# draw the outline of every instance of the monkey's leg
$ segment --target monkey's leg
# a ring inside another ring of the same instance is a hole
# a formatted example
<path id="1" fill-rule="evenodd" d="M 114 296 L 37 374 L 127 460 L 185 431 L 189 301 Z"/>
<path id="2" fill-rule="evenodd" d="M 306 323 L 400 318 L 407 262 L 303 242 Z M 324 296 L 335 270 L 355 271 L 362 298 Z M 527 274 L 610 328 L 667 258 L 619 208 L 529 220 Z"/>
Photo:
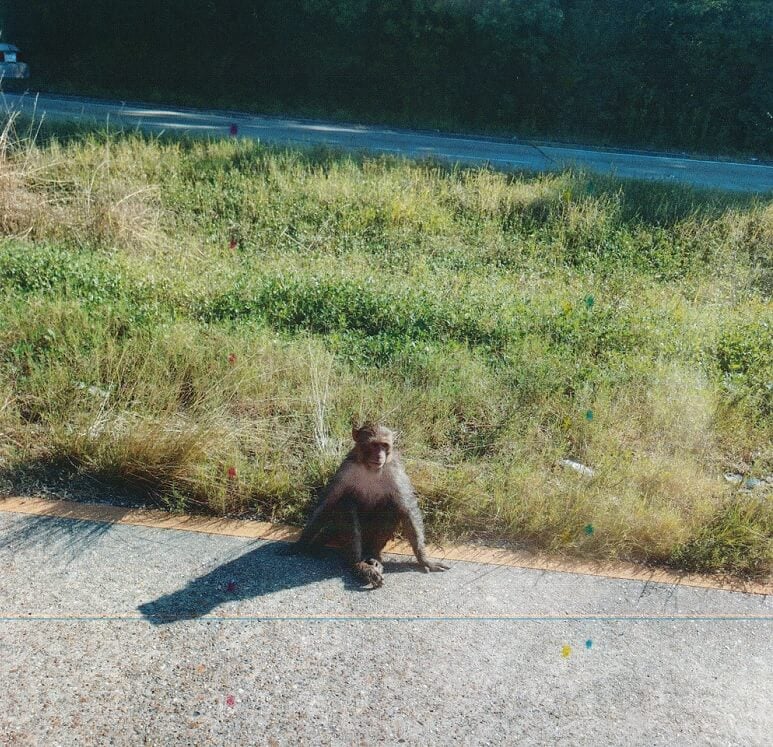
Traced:
<path id="1" fill-rule="evenodd" d="M 330 510 L 326 503 L 320 503 L 314 510 L 302 531 L 301 536 L 284 551 L 287 555 L 297 555 L 301 553 L 311 552 L 320 549 L 325 543 L 327 535 L 327 526 Z"/>
<path id="2" fill-rule="evenodd" d="M 382 578 L 384 570 L 383 565 L 380 559 L 373 557 L 369 557 L 363 562 L 365 563 L 373 568 L 377 573 L 381 574 Z"/>
<path id="3" fill-rule="evenodd" d="M 427 555 L 425 546 L 423 522 L 418 506 L 408 510 L 403 517 L 403 529 L 411 545 L 415 555 L 420 565 L 427 571 L 444 571 L 450 568 L 443 563 L 431 561 Z"/>
<path id="4" fill-rule="evenodd" d="M 364 532 L 363 543 L 363 553 L 368 562 L 376 567 L 383 575 L 383 560 L 382 555 L 383 549 L 393 536 L 397 527 L 399 519 L 396 515 L 393 519 L 390 517 Z"/>
<path id="5" fill-rule="evenodd" d="M 371 559 L 363 560 L 362 535 L 362 531 L 356 504 L 354 501 L 350 501 L 349 506 L 352 533 L 351 535 L 350 556 L 352 565 L 355 571 L 362 579 L 371 584 L 373 588 L 377 588 L 383 585 L 383 567 L 380 562 Z"/>
<path id="6" fill-rule="evenodd" d="M 380 563 L 373 561 L 360 561 L 354 564 L 354 569 L 358 576 L 366 582 L 371 584 L 373 588 L 380 588 L 383 584 L 383 576 L 382 572 L 383 568 Z"/>
<path id="7" fill-rule="evenodd" d="M 326 521 L 329 508 L 326 501 L 319 504 L 315 509 L 303 530 L 300 537 L 292 547 L 295 551 L 307 548 L 312 548 L 322 532 Z"/>

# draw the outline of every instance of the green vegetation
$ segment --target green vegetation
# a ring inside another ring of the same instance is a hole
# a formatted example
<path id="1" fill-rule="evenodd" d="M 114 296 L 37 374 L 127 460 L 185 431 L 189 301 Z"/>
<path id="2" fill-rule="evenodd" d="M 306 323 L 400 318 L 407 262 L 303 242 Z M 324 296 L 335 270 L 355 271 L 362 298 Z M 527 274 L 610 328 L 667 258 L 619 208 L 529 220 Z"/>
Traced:
<path id="1" fill-rule="evenodd" d="M 99 0 L 0 0 L 0 20 L 5 36 L 21 46 L 33 70 L 32 84 L 62 90 L 213 106 L 309 114 L 418 125 L 623 144 L 772 156 L 773 5 L 767 0 L 467 0 L 228 0 L 126 0 L 110 3 Z"/>
<path id="2" fill-rule="evenodd" d="M 7 480 L 46 464 L 106 481 L 137 486 L 170 507 L 248 513 L 300 524 L 313 496 L 347 449 L 350 418 L 375 417 L 396 428 L 434 538 L 475 535 L 585 556 L 627 558 L 705 570 L 762 575 L 770 570 L 773 508 L 763 488 L 746 494 L 721 476 L 727 470 L 760 476 L 773 472 L 773 303 L 773 204 L 756 199 L 570 173 L 529 177 L 317 152 L 275 151 L 237 140 L 215 142 L 158 140 L 137 135 L 72 134 L 67 138 L 16 139 L 10 122 L 0 147 L 0 462 Z M 558 465 L 564 457 L 594 467 L 592 478 Z"/>

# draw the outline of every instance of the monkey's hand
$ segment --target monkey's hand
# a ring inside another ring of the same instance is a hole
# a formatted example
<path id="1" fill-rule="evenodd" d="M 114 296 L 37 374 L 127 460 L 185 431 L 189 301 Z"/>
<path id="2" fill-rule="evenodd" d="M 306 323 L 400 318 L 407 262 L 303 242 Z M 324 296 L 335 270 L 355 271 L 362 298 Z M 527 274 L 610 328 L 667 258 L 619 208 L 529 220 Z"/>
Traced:
<path id="1" fill-rule="evenodd" d="M 355 569 L 363 580 L 371 584 L 374 589 L 383 586 L 383 567 L 381 563 L 374 559 L 370 559 L 366 561 L 361 561 L 355 564 Z"/>
<path id="2" fill-rule="evenodd" d="M 449 569 L 451 567 L 443 563 L 426 560 L 421 562 L 421 564 L 425 572 L 441 572 Z"/>

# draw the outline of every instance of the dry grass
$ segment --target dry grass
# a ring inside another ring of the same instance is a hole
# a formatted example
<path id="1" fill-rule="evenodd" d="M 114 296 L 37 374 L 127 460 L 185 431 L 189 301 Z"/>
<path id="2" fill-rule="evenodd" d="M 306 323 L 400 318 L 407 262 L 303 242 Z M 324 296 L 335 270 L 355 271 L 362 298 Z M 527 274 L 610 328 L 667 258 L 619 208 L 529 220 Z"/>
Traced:
<path id="1" fill-rule="evenodd" d="M 0 134 L 0 229 L 5 236 L 21 238 L 70 241 L 81 246 L 101 246 L 109 249 L 147 251 L 158 248 L 163 240 L 163 212 L 157 186 L 148 182 L 147 175 L 135 158 L 136 154 L 125 142 L 106 139 L 102 149 L 88 148 L 73 151 L 54 143 L 44 151 L 35 146 L 37 131 L 31 123 L 20 133 L 16 115 L 7 118 Z"/>

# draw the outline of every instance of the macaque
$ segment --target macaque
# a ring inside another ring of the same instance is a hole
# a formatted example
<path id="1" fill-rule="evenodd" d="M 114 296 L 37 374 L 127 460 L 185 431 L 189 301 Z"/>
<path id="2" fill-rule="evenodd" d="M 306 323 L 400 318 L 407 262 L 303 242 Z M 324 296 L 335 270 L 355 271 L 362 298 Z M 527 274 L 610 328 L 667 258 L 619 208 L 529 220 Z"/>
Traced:
<path id="1" fill-rule="evenodd" d="M 399 526 L 410 543 L 418 561 L 425 571 L 446 571 L 449 567 L 443 563 L 431 561 L 426 554 L 423 521 L 414 490 L 394 447 L 394 434 L 387 428 L 366 422 L 361 428 L 353 427 L 352 436 L 355 444 L 325 488 L 296 545 L 297 549 L 311 549 L 332 542 L 344 546 L 353 571 L 375 589 L 383 585 L 382 550 Z"/>

